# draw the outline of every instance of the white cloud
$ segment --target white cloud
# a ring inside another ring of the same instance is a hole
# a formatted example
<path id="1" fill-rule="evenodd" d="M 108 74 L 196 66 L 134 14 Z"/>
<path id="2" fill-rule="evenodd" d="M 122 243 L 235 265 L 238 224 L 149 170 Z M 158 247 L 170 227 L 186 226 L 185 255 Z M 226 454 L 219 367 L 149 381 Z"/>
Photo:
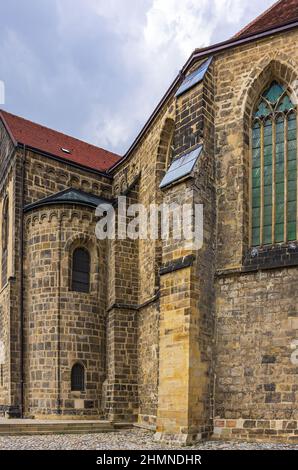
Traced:
<path id="1" fill-rule="evenodd" d="M 135 37 L 142 29 L 145 16 L 144 12 L 152 0 L 85 0 L 83 4 L 90 8 L 99 16 L 105 19 L 107 27 L 115 34 L 122 36 L 123 34 L 127 37 Z"/>
<path id="2" fill-rule="evenodd" d="M 22 42 L 17 32 L 12 29 L 8 29 L 5 39 L 6 40 L 2 43 L 0 61 L 0 69 L 4 71 L 5 67 L 10 68 L 15 73 L 21 74 L 22 86 L 31 90 L 33 86 L 32 70 L 35 70 L 37 74 L 40 69 L 40 64 L 38 60 L 28 47 Z"/>
<path id="3" fill-rule="evenodd" d="M 105 115 L 103 119 L 100 116 L 102 115 L 97 113 L 98 110 L 95 110 L 90 117 L 90 119 L 86 127 L 85 126 L 85 131 L 89 133 L 93 136 L 93 140 L 98 146 L 109 149 L 114 148 L 123 148 L 123 146 L 127 145 L 127 135 L 129 135 L 131 131 L 131 127 L 132 123 L 127 120 L 123 119 L 123 116 L 115 114 L 114 113 L 110 114 L 109 111 L 105 111 Z"/>
<path id="4" fill-rule="evenodd" d="M 127 92 L 118 103 L 108 106 L 103 110 L 99 108 L 93 110 L 90 120 L 85 126 L 85 130 L 92 128 L 93 132 L 91 138 L 98 143 L 104 142 L 109 148 L 126 150 L 140 127 L 146 120 L 174 77 L 195 48 L 207 46 L 217 38 L 218 32 L 229 25 L 232 34 L 242 26 L 240 23 L 247 13 L 247 3 L 242 0 L 151 0 L 147 2 L 130 0 L 120 1 L 116 0 L 104 1 L 88 0 L 89 4 L 99 16 L 105 18 L 111 31 L 125 38 L 119 49 L 119 55 L 118 60 L 127 72 L 138 77 L 138 81 Z M 257 4 L 259 0 L 251 0 L 251 4 Z"/>
<path id="5" fill-rule="evenodd" d="M 201 0 L 200 2 L 193 0 L 187 0 L 184 2 L 177 0 L 154 0 L 152 7 L 147 14 L 147 23 L 144 34 L 146 45 L 154 50 L 158 50 L 161 47 L 166 45 L 177 48 L 178 53 L 185 55 L 189 55 L 194 47 L 194 44 L 206 45 L 210 40 L 211 35 L 214 25 L 210 22 L 204 24 L 204 19 L 206 7 L 212 3 L 207 0 Z"/>
<path id="6" fill-rule="evenodd" d="M 228 38 L 271 4 L 273 0 L 185 0 L 46 0 L 42 2 L 9 0 L 1 11 L 3 26 L 0 32 L 0 43 L 1 49 L 0 66 L 6 86 L 7 109 L 101 146 L 123 153 L 129 146 L 174 78 L 194 49 Z M 20 15 L 15 16 L 16 4 Z M 34 18 L 35 28 L 30 26 Z"/>

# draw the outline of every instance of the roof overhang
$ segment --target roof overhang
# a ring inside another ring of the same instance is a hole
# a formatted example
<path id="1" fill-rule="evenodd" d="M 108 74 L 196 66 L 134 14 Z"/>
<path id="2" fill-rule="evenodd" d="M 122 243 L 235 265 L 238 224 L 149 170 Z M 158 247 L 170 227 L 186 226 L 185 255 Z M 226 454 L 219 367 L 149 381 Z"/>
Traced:
<path id="1" fill-rule="evenodd" d="M 107 170 L 103 170 L 95 169 L 89 166 L 84 165 L 68 159 L 60 157 L 59 156 L 32 146 L 26 144 L 22 142 L 16 140 L 3 114 L 0 109 L 0 118 L 2 121 L 6 131 L 8 134 L 16 149 L 25 149 L 46 157 L 59 162 L 66 164 L 75 168 L 81 169 L 108 179 L 113 179 L 112 175 L 108 174 Z"/>
<path id="2" fill-rule="evenodd" d="M 46 206 L 53 205 L 77 205 L 87 207 L 94 209 L 101 204 L 105 204 L 112 205 L 114 201 L 102 198 L 90 193 L 87 193 L 83 191 L 71 188 L 67 189 L 59 192 L 47 197 L 43 198 L 25 206 L 24 211 L 25 213 L 29 212 L 34 209 Z"/>
<path id="3" fill-rule="evenodd" d="M 48 152 L 46 152 L 34 147 L 26 145 L 22 143 L 17 142 L 16 147 L 21 149 L 25 149 L 32 152 L 37 154 L 68 165 L 69 166 L 83 170 L 100 176 L 106 178 L 110 180 L 114 178 L 112 175 L 102 171 L 94 169 L 88 166 L 83 165 L 67 159 L 64 159 Z"/>

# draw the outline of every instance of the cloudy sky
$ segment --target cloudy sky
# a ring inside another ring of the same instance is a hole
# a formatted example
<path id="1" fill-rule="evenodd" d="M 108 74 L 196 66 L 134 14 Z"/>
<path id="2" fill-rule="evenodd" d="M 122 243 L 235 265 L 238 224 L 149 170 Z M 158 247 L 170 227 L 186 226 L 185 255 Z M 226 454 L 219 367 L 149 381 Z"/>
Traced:
<path id="1" fill-rule="evenodd" d="M 125 152 L 178 72 L 194 49 L 227 39 L 273 3 L 273 0 L 24 0 L 0 0 L 0 78 L 5 84 L 6 97 L 4 109 L 45 125 L 122 154 Z"/>

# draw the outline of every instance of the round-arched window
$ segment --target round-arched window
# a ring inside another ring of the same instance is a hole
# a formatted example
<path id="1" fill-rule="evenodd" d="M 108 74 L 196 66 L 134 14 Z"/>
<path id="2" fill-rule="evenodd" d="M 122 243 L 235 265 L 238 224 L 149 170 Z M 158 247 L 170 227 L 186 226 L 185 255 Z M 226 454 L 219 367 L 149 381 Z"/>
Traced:
<path id="1" fill-rule="evenodd" d="M 82 292 L 89 292 L 90 288 L 90 255 L 88 251 L 84 248 L 78 248 L 74 250 L 72 258 L 72 278 L 71 287 L 73 291 Z"/>
<path id="2" fill-rule="evenodd" d="M 73 365 L 71 372 L 71 391 L 84 391 L 85 389 L 85 370 L 84 366 L 80 363 L 77 363 Z"/>

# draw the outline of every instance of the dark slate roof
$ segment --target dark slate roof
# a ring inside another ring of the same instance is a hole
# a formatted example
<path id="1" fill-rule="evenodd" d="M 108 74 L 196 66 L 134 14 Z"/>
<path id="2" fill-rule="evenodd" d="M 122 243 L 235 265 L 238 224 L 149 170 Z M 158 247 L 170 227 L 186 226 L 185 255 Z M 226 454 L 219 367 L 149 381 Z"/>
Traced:
<path id="1" fill-rule="evenodd" d="M 177 182 L 182 179 L 191 175 L 197 162 L 202 150 L 202 144 L 196 148 L 190 151 L 175 159 L 174 159 L 160 184 L 160 188 L 162 189 Z"/>
<path id="2" fill-rule="evenodd" d="M 200 65 L 198 69 L 191 73 L 187 76 L 186 77 L 178 89 L 176 93 L 177 97 L 181 95 L 190 89 L 198 83 L 203 80 L 206 73 L 212 60 L 212 57 L 210 57 Z"/>
<path id="3" fill-rule="evenodd" d="M 274 28 L 285 25 L 298 20 L 298 0 L 280 0 L 276 2 L 268 9 L 246 26 L 233 37 L 237 39 L 261 32 Z"/>
<path id="4" fill-rule="evenodd" d="M 100 204 L 112 204 L 112 201 L 98 197 L 93 194 L 82 191 L 76 189 L 70 188 L 39 200 L 25 206 L 24 211 L 27 212 L 35 208 L 47 205 L 68 204 L 74 204 L 86 206 L 90 207 L 95 208 Z"/>

